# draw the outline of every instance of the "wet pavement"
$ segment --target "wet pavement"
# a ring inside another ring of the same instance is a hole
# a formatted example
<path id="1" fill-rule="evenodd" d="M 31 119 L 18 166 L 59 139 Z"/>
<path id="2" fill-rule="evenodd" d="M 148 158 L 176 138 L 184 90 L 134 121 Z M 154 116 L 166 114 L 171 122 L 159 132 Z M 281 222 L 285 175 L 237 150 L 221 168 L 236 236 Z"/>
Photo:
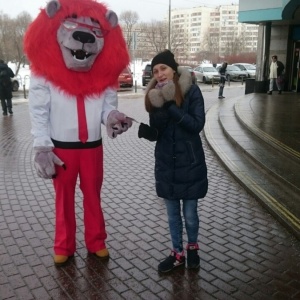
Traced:
<path id="1" fill-rule="evenodd" d="M 206 114 L 205 136 L 210 146 L 237 181 L 286 227 L 296 236 L 300 239 L 300 127 L 298 120 L 300 113 L 300 99 L 298 94 L 292 93 L 286 93 L 282 95 L 274 94 L 270 96 L 263 94 L 251 94 L 242 97 L 238 96 L 216 103 Z"/>
<path id="2" fill-rule="evenodd" d="M 113 140 L 107 138 L 103 127 L 105 174 L 102 195 L 102 199 L 108 234 L 107 245 L 111 256 L 108 262 L 102 262 L 89 255 L 85 249 L 81 193 L 78 186 L 76 192 L 77 233 L 77 250 L 72 264 L 59 269 L 53 265 L 54 193 L 51 181 L 43 180 L 36 176 L 32 163 L 32 142 L 27 101 L 15 101 L 13 117 L 0 118 L 0 299 L 144 299 L 148 300 L 157 299 L 238 299 L 242 300 L 253 299 L 300 299 L 300 242 L 283 226 L 241 185 L 229 173 L 208 145 L 202 133 L 208 168 L 209 188 L 207 196 L 199 202 L 200 230 L 199 237 L 201 265 L 199 271 L 179 270 L 168 275 L 160 275 L 157 271 L 157 264 L 169 254 L 170 242 L 166 213 L 163 203 L 155 194 L 153 170 L 154 162 L 153 156 L 154 144 L 137 137 L 138 123 L 126 133 Z M 144 110 L 142 94 L 120 93 L 119 109 L 139 121 L 147 123 L 148 119 Z M 207 110 L 218 103 L 216 90 L 203 88 Z M 242 92 L 242 88 L 232 86 L 226 89 L 226 99 Z"/>

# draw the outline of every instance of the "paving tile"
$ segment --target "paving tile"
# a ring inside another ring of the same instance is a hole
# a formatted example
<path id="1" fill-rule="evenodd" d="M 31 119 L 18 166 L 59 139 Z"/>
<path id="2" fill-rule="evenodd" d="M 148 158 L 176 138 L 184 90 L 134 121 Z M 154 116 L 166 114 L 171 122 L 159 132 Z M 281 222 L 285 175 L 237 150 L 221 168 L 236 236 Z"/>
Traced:
<path id="1" fill-rule="evenodd" d="M 300 243 L 268 213 L 227 172 L 211 150 L 202 134 L 208 169 L 210 187 L 207 196 L 199 201 L 200 231 L 199 238 L 201 263 L 198 271 L 184 270 L 163 276 L 157 272 L 157 264 L 168 255 L 171 247 L 164 203 L 156 196 L 153 177 L 154 163 L 153 158 L 154 144 L 137 138 L 138 125 L 134 124 L 132 129 L 115 140 L 110 140 L 104 135 L 105 159 L 105 177 L 102 194 L 102 201 L 106 219 L 108 235 L 107 243 L 111 257 L 107 263 L 101 262 L 88 254 L 85 248 L 81 193 L 77 185 L 76 192 L 77 234 L 77 251 L 71 264 L 64 268 L 53 267 L 54 193 L 52 183 L 38 178 L 32 165 L 32 141 L 27 102 L 14 106 L 14 117 L 0 127 L 0 284 L 1 300 L 16 299 L 102 299 L 106 300 L 129 299 L 219 300 L 276 299 L 300 299 Z M 133 100 L 129 96 L 122 96 L 119 108 L 147 124 L 148 118 L 144 111 L 142 97 Z M 217 100 L 207 97 L 206 109 Z"/>

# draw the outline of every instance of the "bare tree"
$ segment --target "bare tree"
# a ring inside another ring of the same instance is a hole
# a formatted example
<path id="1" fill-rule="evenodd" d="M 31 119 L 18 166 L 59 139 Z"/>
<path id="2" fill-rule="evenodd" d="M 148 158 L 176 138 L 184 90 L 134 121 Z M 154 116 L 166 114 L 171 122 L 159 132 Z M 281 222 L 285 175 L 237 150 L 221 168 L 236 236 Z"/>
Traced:
<path id="1" fill-rule="evenodd" d="M 190 50 L 189 32 L 182 27 L 183 26 L 176 25 L 172 25 L 171 30 L 171 35 L 170 39 L 171 41 L 171 45 L 172 53 L 173 51 L 176 55 L 178 61 L 184 60 L 188 60 L 190 57 L 190 53 L 189 48 Z"/>
<path id="2" fill-rule="evenodd" d="M 138 36 L 139 46 L 136 52 L 136 54 L 143 58 L 151 59 L 155 54 L 162 51 L 168 47 L 168 26 L 166 22 L 153 20 L 149 23 L 140 23 L 138 27 Z M 186 41 L 185 34 L 180 28 L 173 27 L 171 31 L 170 39 L 172 52 L 173 52 L 177 55 L 183 55 L 185 49 L 188 48 L 188 42 Z"/>
<path id="3" fill-rule="evenodd" d="M 125 36 L 126 41 L 128 49 L 131 50 L 132 50 L 132 46 L 133 32 L 134 27 L 137 23 L 139 19 L 139 17 L 137 13 L 133 11 L 125 11 L 121 13 L 119 17 L 120 22 L 123 29 L 123 33 Z"/>
<path id="4" fill-rule="evenodd" d="M 22 12 L 22 13 L 18 15 L 14 22 L 14 29 L 15 27 L 14 34 L 15 55 L 15 61 L 18 62 L 16 73 L 17 74 L 19 70 L 21 64 L 25 64 L 25 60 L 26 60 L 23 50 L 23 41 L 26 30 L 28 26 L 31 22 L 32 21 L 32 17 L 26 12 Z"/>
<path id="5" fill-rule="evenodd" d="M 0 51 L 1 57 L 5 62 L 12 60 L 13 56 L 11 41 L 11 37 L 13 36 L 13 22 L 7 14 L 1 14 L 0 17 Z"/>
<path id="6" fill-rule="evenodd" d="M 205 34 L 203 38 L 202 49 L 203 50 L 196 55 L 198 61 L 208 60 L 214 63 L 219 61 L 219 56 L 220 50 L 219 46 L 220 40 L 220 35 L 219 31 L 212 32 L 211 30 L 208 30 Z"/>
<path id="7" fill-rule="evenodd" d="M 190 30 L 179 23 L 173 22 L 171 25 L 170 37 L 171 49 L 179 62 L 187 62 L 189 61 L 200 62 L 204 60 L 209 60 L 213 62 L 220 62 L 220 55 L 233 56 L 242 53 L 247 53 L 255 50 L 247 48 L 247 44 L 246 39 L 255 38 L 254 36 L 249 37 L 246 30 L 242 30 L 243 34 L 237 35 L 235 28 L 223 30 L 225 28 L 210 28 L 205 35 L 196 43 L 201 43 L 201 51 L 195 54 L 191 52 L 191 47 L 195 42 L 195 37 L 192 36 Z M 125 11 L 120 14 L 119 18 L 125 40 L 132 57 L 137 57 L 143 60 L 149 60 L 157 53 L 168 48 L 169 33 L 168 22 L 154 20 L 147 23 L 138 23 L 139 17 L 137 13 L 133 11 Z M 17 72 L 22 63 L 25 63 L 26 58 L 23 52 L 23 40 L 24 34 L 28 26 L 32 19 L 28 13 L 24 12 L 19 15 L 15 19 L 11 19 L 8 15 L 0 12 L 0 58 L 7 62 L 9 61 L 17 63 Z M 133 37 L 137 38 L 136 39 L 133 46 Z"/>
<path id="8" fill-rule="evenodd" d="M 243 35 L 241 35 L 237 36 L 234 31 L 227 33 L 226 37 L 223 37 L 224 41 L 223 40 L 223 44 L 225 48 L 225 55 L 236 55 L 239 53 L 243 52 L 243 51 L 245 47 L 245 40 Z"/>
<path id="9" fill-rule="evenodd" d="M 232 31 L 227 31 L 226 34 L 221 34 L 219 30 L 212 31 L 210 28 L 206 33 L 203 39 L 202 51 L 198 52 L 196 56 L 199 61 L 208 60 L 212 62 L 216 62 L 220 60 L 220 54 L 222 53 L 223 58 L 231 56 L 236 56 L 240 53 L 245 52 L 246 46 L 246 41 L 244 33 L 237 36 L 233 28 Z"/>
<path id="10" fill-rule="evenodd" d="M 27 12 L 23 12 L 14 19 L 11 19 L 8 15 L 4 14 L 0 14 L 0 54 L 2 59 L 7 62 L 11 61 L 17 63 L 16 75 L 17 75 L 21 64 L 25 62 L 25 58 L 23 50 L 23 40 L 25 32 L 29 24 L 32 20 L 31 16 Z"/>
<path id="11" fill-rule="evenodd" d="M 166 28 L 166 23 L 161 21 L 153 21 L 150 23 L 143 23 L 140 25 L 141 31 L 142 32 L 139 34 L 143 36 L 145 48 L 148 48 L 152 54 L 154 54 L 163 50 L 167 47 L 168 35 L 167 26 Z"/>
<path id="12" fill-rule="evenodd" d="M 209 29 L 208 29 L 205 34 L 203 38 L 202 50 L 201 52 L 206 54 L 206 57 L 203 57 L 202 61 L 203 60 L 207 59 L 205 60 L 216 61 L 219 57 L 220 53 L 219 52 L 220 36 L 220 32 L 218 30 L 216 31 L 212 31 Z"/>

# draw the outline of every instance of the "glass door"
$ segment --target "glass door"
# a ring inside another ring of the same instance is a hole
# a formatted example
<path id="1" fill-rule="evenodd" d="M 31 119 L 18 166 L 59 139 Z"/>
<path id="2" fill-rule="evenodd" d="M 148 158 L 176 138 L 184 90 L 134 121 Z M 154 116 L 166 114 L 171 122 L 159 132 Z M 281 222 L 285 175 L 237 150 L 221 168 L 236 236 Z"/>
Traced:
<path id="1" fill-rule="evenodd" d="M 296 41 L 295 43 L 294 41 L 293 53 L 292 68 L 290 84 L 291 84 L 291 90 L 296 92 L 300 92 L 300 41 Z"/>

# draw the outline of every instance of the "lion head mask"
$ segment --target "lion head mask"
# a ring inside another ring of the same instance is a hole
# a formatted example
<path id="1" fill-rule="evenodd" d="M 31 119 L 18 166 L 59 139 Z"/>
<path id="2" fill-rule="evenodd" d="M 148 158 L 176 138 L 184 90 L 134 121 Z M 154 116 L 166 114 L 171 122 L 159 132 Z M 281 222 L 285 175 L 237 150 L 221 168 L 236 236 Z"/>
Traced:
<path id="1" fill-rule="evenodd" d="M 99 3 L 94 0 L 53 0 L 47 3 L 46 8 L 42 9 L 37 17 L 30 25 L 25 35 L 24 42 L 24 50 L 30 62 L 31 70 L 35 75 L 44 77 L 60 89 L 72 95 L 81 95 L 98 94 L 108 87 L 115 86 L 119 74 L 129 63 L 129 57 L 126 44 L 123 37 L 121 29 L 118 23 L 117 15 L 103 4 Z"/>

